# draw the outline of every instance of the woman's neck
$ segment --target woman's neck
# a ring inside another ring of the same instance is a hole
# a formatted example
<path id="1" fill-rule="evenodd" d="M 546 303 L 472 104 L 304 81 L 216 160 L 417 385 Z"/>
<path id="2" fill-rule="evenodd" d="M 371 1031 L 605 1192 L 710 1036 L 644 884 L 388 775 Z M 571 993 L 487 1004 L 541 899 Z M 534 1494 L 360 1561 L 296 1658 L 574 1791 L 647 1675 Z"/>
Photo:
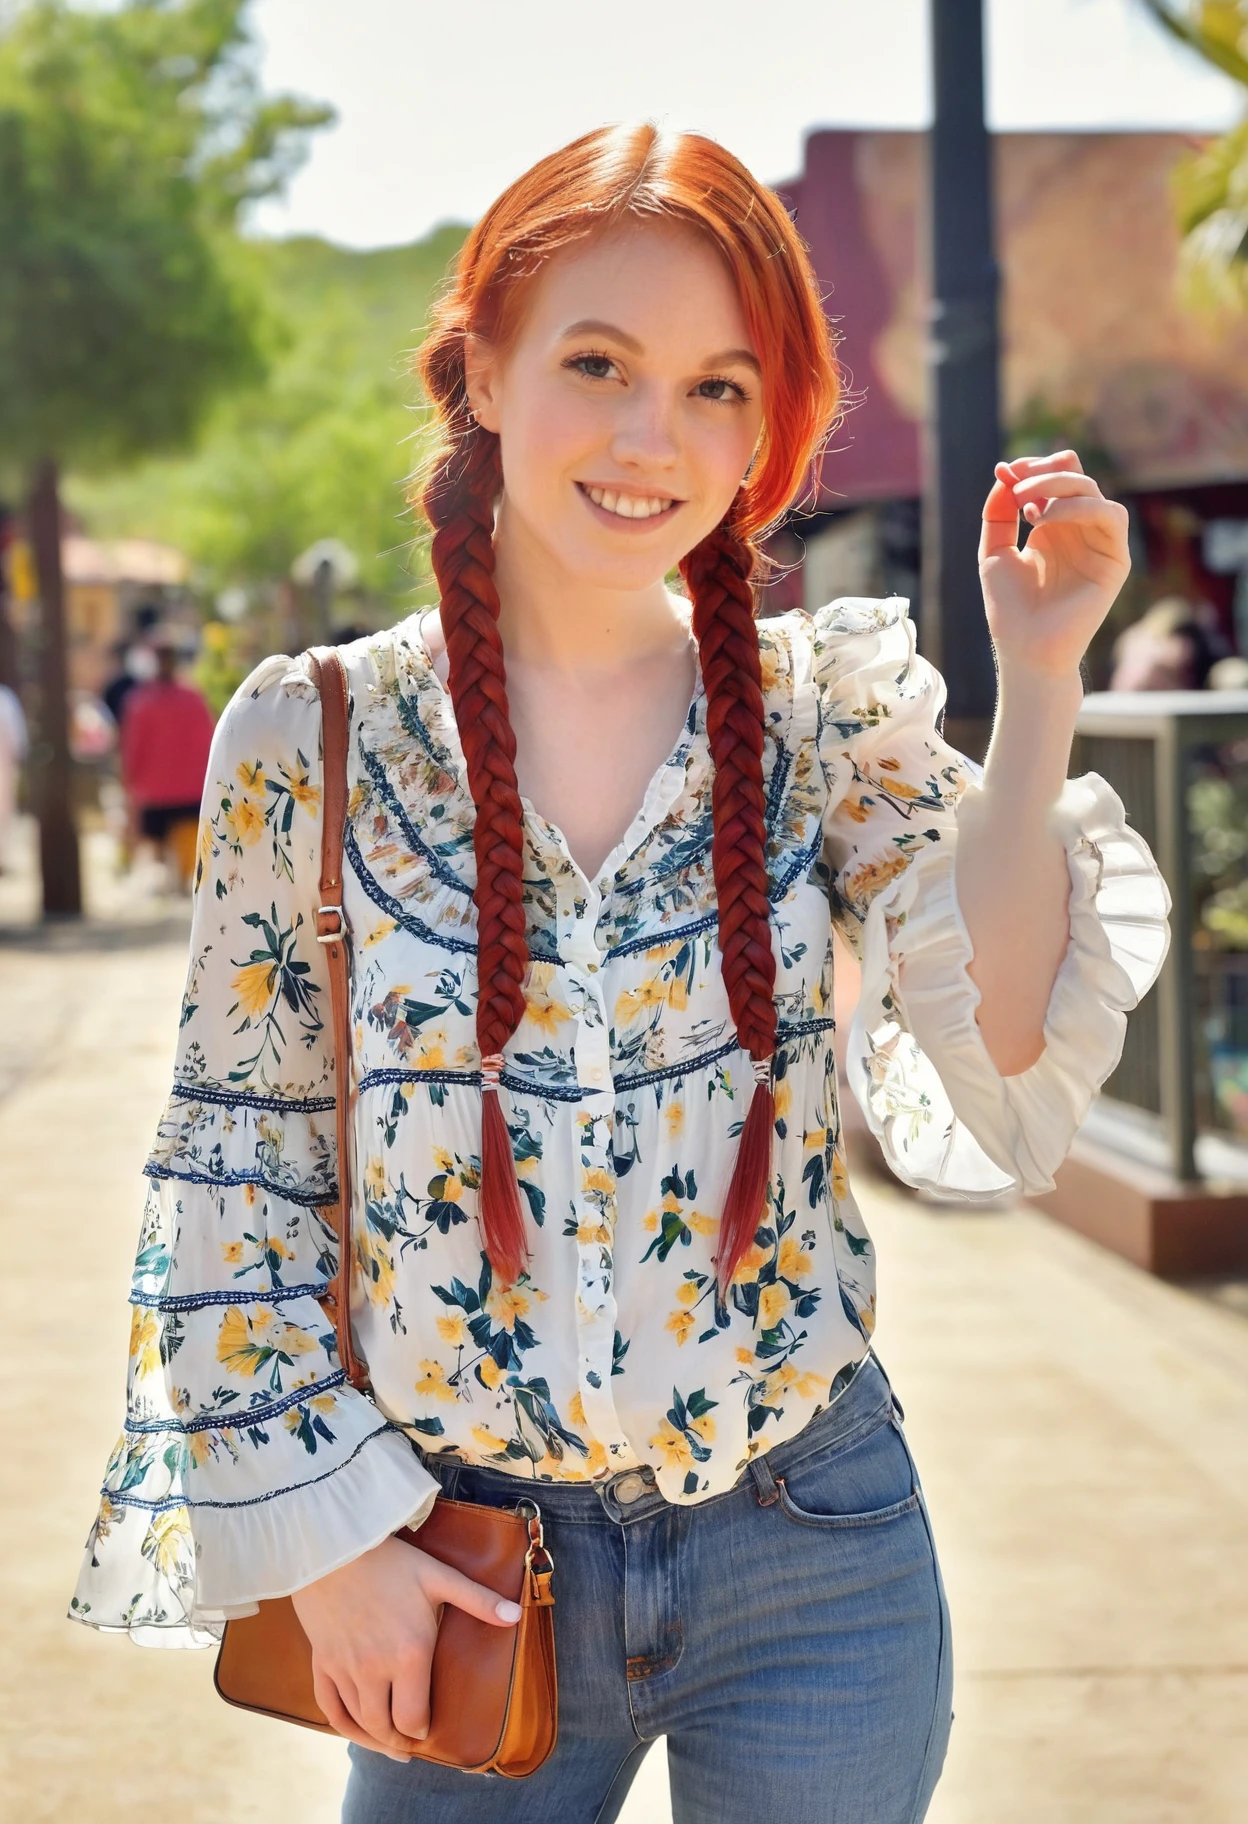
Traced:
<path id="1" fill-rule="evenodd" d="M 495 580 L 501 603 L 499 625 L 508 666 L 539 669 L 547 673 L 609 674 L 647 660 L 681 652 L 688 645 L 688 628 L 661 578 L 640 591 L 592 587 L 571 574 L 508 513 L 504 499 L 495 533 Z"/>

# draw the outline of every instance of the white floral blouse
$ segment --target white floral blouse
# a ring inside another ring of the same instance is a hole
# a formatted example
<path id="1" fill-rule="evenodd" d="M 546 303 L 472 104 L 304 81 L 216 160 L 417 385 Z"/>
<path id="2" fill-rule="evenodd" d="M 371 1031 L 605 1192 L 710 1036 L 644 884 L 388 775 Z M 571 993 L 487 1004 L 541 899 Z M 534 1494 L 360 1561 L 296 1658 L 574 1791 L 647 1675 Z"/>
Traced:
<path id="1" fill-rule="evenodd" d="M 981 1043 L 953 874 L 958 798 L 976 774 L 937 734 L 943 686 L 916 650 L 903 601 L 848 600 L 762 624 L 770 872 L 779 1015 L 774 1166 L 765 1217 L 723 1304 L 713 1275 L 717 1220 L 753 1075 L 735 1040 L 717 954 L 707 737 L 700 685 L 681 736 L 623 839 L 592 881 L 575 865 L 559 832 L 526 805 L 527 1014 L 507 1049 L 503 1097 L 534 1242 L 528 1273 L 511 1289 L 494 1285 L 474 1218 L 480 1147 L 471 806 L 454 719 L 413 620 L 344 649 L 353 694 L 345 906 L 352 937 L 356 1157 L 354 1322 L 375 1398 L 346 1385 L 318 1298 L 336 1264 L 325 1217 L 335 1184 L 334 1074 L 323 954 L 314 940 L 321 786 L 319 701 L 300 661 L 271 658 L 242 687 L 219 725 L 206 787 L 190 966 L 174 1083 L 153 1150 L 133 1284 L 128 1410 L 70 1613 L 154 1644 L 207 1644 L 225 1617 L 324 1575 L 427 1511 L 436 1487 L 415 1446 L 534 1479 L 595 1480 L 647 1462 L 671 1502 L 698 1502 L 733 1486 L 750 1457 L 794 1435 L 830 1400 L 866 1350 L 875 1320 L 874 1254 L 846 1182 L 833 1051 L 833 925 L 863 958 L 863 994 L 850 1041 L 850 1078 L 894 1167 L 909 1183 L 963 1198 L 1044 1189 L 1121 1047 L 1126 1012 L 1154 978 L 1165 950 L 1166 890 L 1112 792 L 1095 776 L 1068 786 L 1060 811 L 1071 862 L 1071 941 L 1050 1005 L 1044 1057 L 1026 1074 L 1002 1080 Z"/>

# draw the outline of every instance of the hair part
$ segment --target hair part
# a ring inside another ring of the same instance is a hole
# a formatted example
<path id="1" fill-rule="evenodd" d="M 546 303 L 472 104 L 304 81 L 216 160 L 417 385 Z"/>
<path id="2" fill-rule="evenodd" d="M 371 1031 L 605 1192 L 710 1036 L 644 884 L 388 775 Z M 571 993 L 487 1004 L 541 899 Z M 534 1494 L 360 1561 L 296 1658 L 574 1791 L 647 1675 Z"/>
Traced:
<path id="1" fill-rule="evenodd" d="M 762 370 L 763 428 L 751 468 L 725 519 L 682 560 L 706 689 L 708 738 L 713 762 L 713 859 L 723 976 L 739 1040 L 757 1077 L 723 1211 L 715 1264 L 723 1296 L 762 1218 L 775 1118 L 770 1076 L 777 1029 L 766 854 L 761 665 L 754 617 L 758 540 L 795 500 L 834 420 L 840 391 L 831 337 L 807 253 L 780 201 L 723 148 L 698 134 L 664 134 L 648 126 L 599 129 L 542 160 L 503 193 L 467 237 L 416 363 L 442 434 L 425 471 L 421 502 L 433 532 L 431 559 L 439 587 L 452 697 L 474 803 L 478 956 L 477 1038 L 483 1065 L 483 1129 L 480 1213 L 485 1248 L 496 1274 L 511 1281 L 521 1273 L 527 1251 L 516 1174 L 497 1084 L 502 1054 L 523 1016 L 527 947 L 522 885 L 523 828 L 494 581 L 493 518 L 502 480 L 499 439 L 473 420 L 466 391 L 465 343 L 472 334 L 505 348 L 519 322 L 526 285 L 557 253 L 620 225 L 651 220 L 686 224 L 717 248 L 735 284 Z"/>

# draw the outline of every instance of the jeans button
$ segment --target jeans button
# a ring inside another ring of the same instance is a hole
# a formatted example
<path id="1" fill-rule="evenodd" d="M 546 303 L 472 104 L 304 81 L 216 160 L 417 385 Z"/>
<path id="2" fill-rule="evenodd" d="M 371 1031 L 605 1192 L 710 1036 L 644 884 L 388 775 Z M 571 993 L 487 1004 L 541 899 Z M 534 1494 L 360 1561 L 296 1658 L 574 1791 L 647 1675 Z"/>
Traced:
<path id="1" fill-rule="evenodd" d="M 614 1490 L 617 1501 L 623 1504 L 631 1504 L 644 1494 L 646 1485 L 642 1475 L 637 1472 L 628 1472 L 619 1479 Z"/>

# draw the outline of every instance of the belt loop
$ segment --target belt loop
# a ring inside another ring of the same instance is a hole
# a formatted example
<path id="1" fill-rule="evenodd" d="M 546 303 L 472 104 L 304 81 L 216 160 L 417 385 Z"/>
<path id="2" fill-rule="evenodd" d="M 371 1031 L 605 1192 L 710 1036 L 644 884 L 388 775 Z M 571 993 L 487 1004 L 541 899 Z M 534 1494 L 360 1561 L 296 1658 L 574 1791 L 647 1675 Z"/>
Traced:
<path id="1" fill-rule="evenodd" d="M 758 1504 L 765 1507 L 775 1504 L 780 1498 L 780 1491 L 765 1454 L 761 1454 L 750 1460 L 749 1472 L 754 1482 Z"/>

